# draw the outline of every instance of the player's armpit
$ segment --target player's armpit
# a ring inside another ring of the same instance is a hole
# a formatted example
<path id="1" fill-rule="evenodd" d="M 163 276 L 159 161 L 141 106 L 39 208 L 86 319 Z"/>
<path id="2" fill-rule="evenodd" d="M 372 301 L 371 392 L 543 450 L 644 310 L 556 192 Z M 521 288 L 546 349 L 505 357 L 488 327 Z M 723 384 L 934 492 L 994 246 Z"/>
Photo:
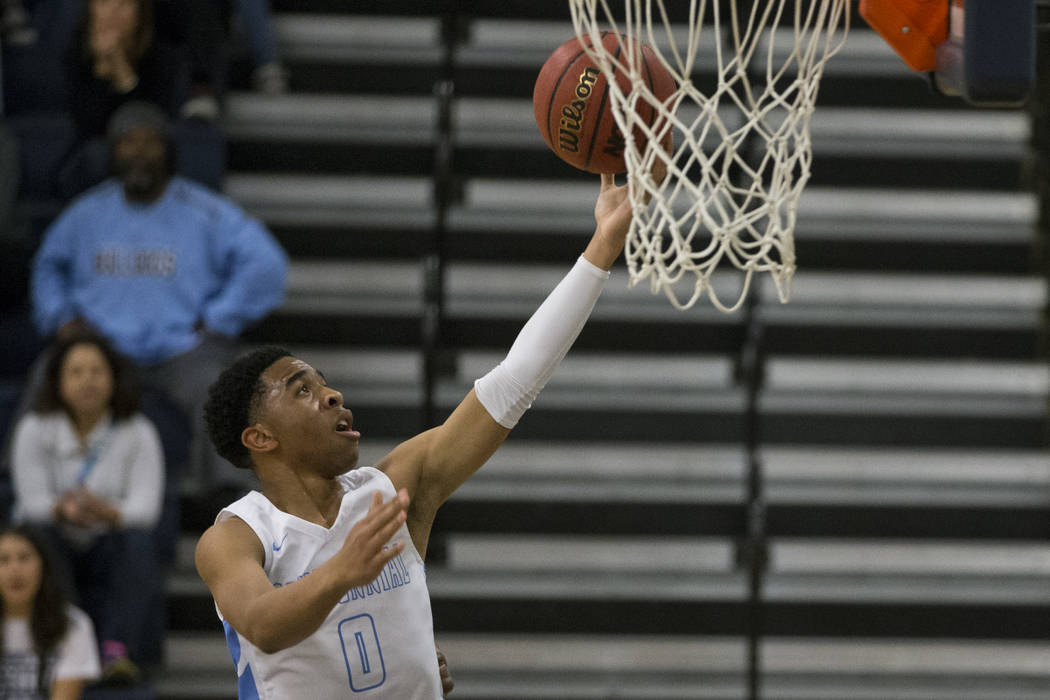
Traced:
<path id="1" fill-rule="evenodd" d="M 511 431 L 496 422 L 471 390 L 443 424 L 418 435 L 400 444 L 376 465 L 385 472 L 397 488 L 407 488 L 412 500 L 412 506 L 409 510 L 410 520 L 414 515 L 428 514 L 432 517 L 449 496 L 484 464 L 505 440 Z"/>

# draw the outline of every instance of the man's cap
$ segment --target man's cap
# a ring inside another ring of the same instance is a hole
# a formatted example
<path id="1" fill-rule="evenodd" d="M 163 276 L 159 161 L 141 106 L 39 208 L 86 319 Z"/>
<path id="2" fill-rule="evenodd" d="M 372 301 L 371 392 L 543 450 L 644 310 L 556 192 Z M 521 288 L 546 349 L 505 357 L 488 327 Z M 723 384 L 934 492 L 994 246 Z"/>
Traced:
<path id="1" fill-rule="evenodd" d="M 110 119 L 108 129 L 108 139 L 112 144 L 130 131 L 136 128 L 145 127 L 152 128 L 165 139 L 169 139 L 171 127 L 167 116 L 161 109 L 152 103 L 140 100 L 134 100 L 124 104 L 116 110 Z"/>

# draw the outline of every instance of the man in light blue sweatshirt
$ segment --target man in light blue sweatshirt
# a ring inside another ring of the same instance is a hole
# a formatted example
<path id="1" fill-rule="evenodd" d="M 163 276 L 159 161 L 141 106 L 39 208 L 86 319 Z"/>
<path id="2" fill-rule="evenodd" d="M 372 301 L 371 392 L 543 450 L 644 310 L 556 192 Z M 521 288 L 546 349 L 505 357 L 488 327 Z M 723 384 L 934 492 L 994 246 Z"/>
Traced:
<path id="1" fill-rule="evenodd" d="M 283 302 L 288 257 L 267 230 L 228 199 L 174 174 L 175 155 L 166 118 L 156 106 L 133 101 L 116 112 L 109 127 L 113 177 L 73 201 L 49 228 L 33 262 L 31 289 L 34 321 L 43 335 L 63 337 L 88 327 L 97 330 L 140 367 L 147 383 L 166 391 L 186 412 L 195 426 L 192 473 L 204 488 L 238 484 L 239 475 L 226 475 L 199 428 L 207 387 L 231 356 L 233 339 L 249 324 L 260 319 Z"/>

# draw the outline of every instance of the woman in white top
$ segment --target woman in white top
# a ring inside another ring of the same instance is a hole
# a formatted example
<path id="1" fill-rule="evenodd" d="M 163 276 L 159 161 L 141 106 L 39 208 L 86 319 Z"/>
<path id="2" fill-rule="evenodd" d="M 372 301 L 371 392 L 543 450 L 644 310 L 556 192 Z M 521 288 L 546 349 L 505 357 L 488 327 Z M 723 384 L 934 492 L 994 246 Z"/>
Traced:
<path id="1" fill-rule="evenodd" d="M 16 526 L 0 531 L 0 617 L 3 623 L 0 641 L 0 693 L 8 700 L 75 700 L 81 697 L 85 684 L 99 677 L 100 665 L 91 621 L 83 611 L 68 605 L 40 536 L 26 526 Z"/>
<path id="2" fill-rule="evenodd" d="M 151 602 L 162 584 L 151 532 L 161 513 L 164 485 L 164 468 L 160 442 L 154 425 L 138 411 L 138 395 L 126 364 L 101 337 L 82 336 L 61 341 L 50 357 L 35 410 L 25 415 L 15 427 L 12 458 L 17 519 L 42 526 L 53 540 L 58 554 L 70 571 L 79 600 L 94 622 L 102 647 L 104 674 L 108 681 L 134 681 L 139 673 L 133 662 L 145 631 L 141 629 Z"/>

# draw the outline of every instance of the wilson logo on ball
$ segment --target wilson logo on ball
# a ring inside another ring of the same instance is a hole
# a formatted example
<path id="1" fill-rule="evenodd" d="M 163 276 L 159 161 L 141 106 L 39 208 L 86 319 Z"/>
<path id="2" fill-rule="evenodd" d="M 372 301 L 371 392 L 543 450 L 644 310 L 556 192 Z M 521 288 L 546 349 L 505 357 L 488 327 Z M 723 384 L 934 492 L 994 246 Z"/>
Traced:
<path id="1" fill-rule="evenodd" d="M 534 87 L 533 104 L 536 123 L 546 143 L 557 156 L 574 167 L 593 173 L 625 173 L 624 151 L 627 145 L 643 147 L 648 133 L 658 132 L 657 111 L 647 100 L 663 103 L 675 92 L 676 82 L 650 46 L 634 40 L 622 45 L 620 36 L 611 32 L 602 32 L 602 47 L 614 61 L 607 76 L 585 51 L 592 45 L 590 37 L 570 39 L 557 48 L 542 66 Z M 611 108 L 610 81 L 624 94 L 629 94 L 634 87 L 624 65 L 639 65 L 647 98 L 637 101 L 638 125 L 630 135 L 621 133 Z M 667 131 L 669 147 L 672 133 Z"/>
<path id="2" fill-rule="evenodd" d="M 588 99 L 592 94 L 594 85 L 600 75 L 600 70 L 596 67 L 592 66 L 586 68 L 580 75 L 574 94 L 577 99 L 562 107 L 559 134 L 559 146 L 563 149 L 576 154 L 579 150 L 579 137 Z"/>

